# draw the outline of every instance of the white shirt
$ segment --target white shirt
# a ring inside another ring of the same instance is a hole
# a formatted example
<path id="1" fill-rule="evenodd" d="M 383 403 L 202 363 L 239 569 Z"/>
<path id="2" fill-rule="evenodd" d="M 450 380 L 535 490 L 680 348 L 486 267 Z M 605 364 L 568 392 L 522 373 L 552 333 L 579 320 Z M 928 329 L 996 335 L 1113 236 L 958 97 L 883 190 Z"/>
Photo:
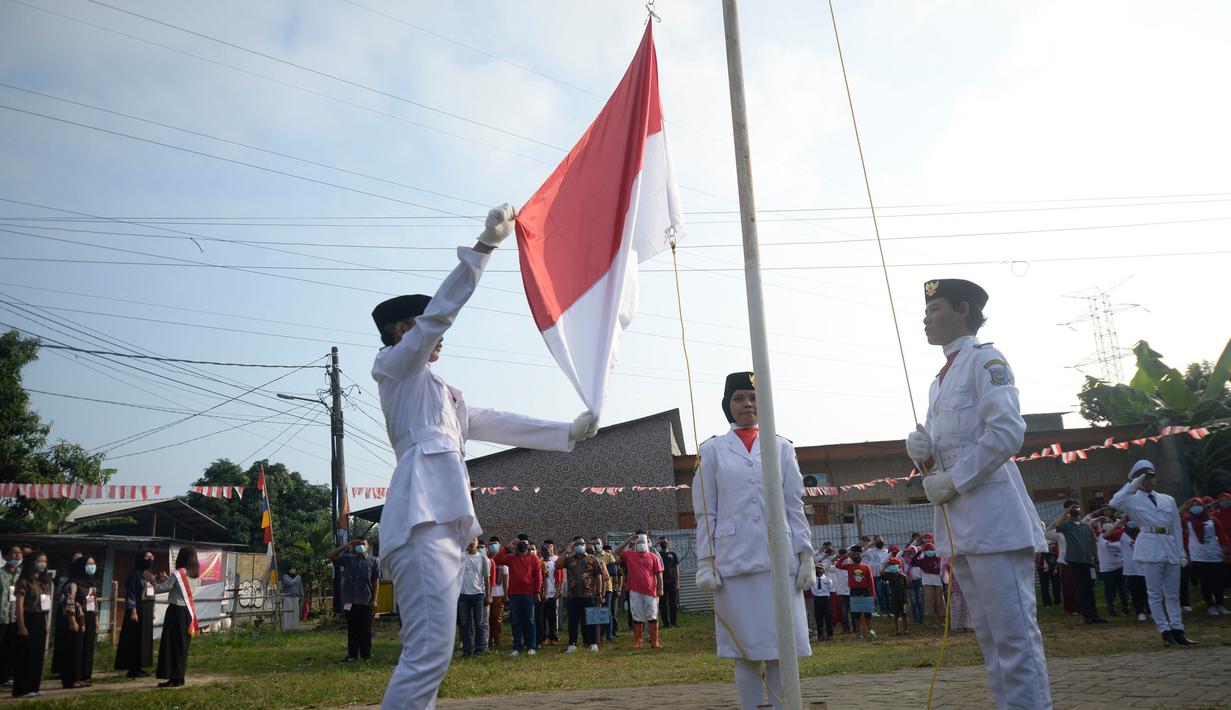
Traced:
<path id="1" fill-rule="evenodd" d="M 1134 553 L 1135 541 L 1127 532 L 1123 532 L 1117 542 L 1121 548 L 1122 558 L 1124 562 L 1123 573 L 1126 576 L 1144 576 L 1144 573 L 1140 566 L 1134 559 Z"/>
<path id="2" fill-rule="evenodd" d="M 942 383 L 937 377 L 931 384 L 926 429 L 933 442 L 939 469 L 951 475 L 958 494 L 946 504 L 955 554 L 979 554 L 1031 549 L 1038 553 L 1046 550 L 1042 523 L 1027 492 L 1016 464 L 1011 459 L 1023 445 L 1025 428 L 1013 375 L 1003 355 L 993 347 L 980 345 L 974 336 L 962 336 L 944 347 L 945 355 L 957 353 Z M 937 549 L 949 550 L 949 534 L 939 506 L 933 515 Z"/>
<path id="3" fill-rule="evenodd" d="M 1222 562 L 1222 550 L 1215 533 L 1214 520 L 1208 516 L 1204 522 L 1204 542 L 1198 540 L 1195 530 L 1194 521 L 1190 519 L 1184 523 L 1188 529 L 1187 544 L 1188 559 L 1195 562 Z"/>
<path id="4" fill-rule="evenodd" d="M 881 576 L 885 563 L 889 557 L 888 551 L 884 549 L 879 549 L 875 547 L 870 547 L 864 550 L 863 560 L 872 570 L 874 578 Z"/>
<path id="5" fill-rule="evenodd" d="M 817 581 L 812 588 L 812 593 L 814 597 L 821 597 L 828 598 L 834 590 L 834 584 L 827 574 L 823 573 L 817 576 Z"/>
<path id="6" fill-rule="evenodd" d="M 732 428 L 726 434 L 708 439 L 699 446 L 699 465 L 692 484 L 693 507 L 696 512 L 697 547 L 696 554 L 698 561 L 714 556 L 720 576 L 724 577 L 769 571 L 767 514 L 762 486 L 761 450 L 762 440 L 758 434 L 749 451 Z M 791 554 L 790 575 L 797 574 L 800 552 L 807 552 L 812 559 L 811 528 L 802 503 L 803 482 L 793 446 L 786 438 L 778 437 L 777 443 L 785 508 L 776 514 L 783 517 Z"/>
<path id="7" fill-rule="evenodd" d="M 1178 564 L 1185 558 L 1178 508 L 1172 496 L 1153 491 L 1154 503 L 1150 500 L 1147 492 L 1139 488 L 1144 475 L 1125 484 L 1112 498 L 1109 505 L 1118 510 L 1126 511 L 1138 524 L 1140 531 L 1134 549 L 1134 560 L 1139 563 L 1146 562 Z"/>
<path id="8" fill-rule="evenodd" d="M 1108 572 L 1124 568 L 1124 561 L 1122 551 L 1118 542 L 1112 542 L 1104 538 L 1101 534 L 1096 537 L 1096 546 L 1098 562 L 1098 567 L 1100 572 Z"/>
<path id="9" fill-rule="evenodd" d="M 545 560 L 547 569 L 546 590 L 546 598 L 555 598 L 557 595 L 557 589 L 555 579 L 555 568 L 558 555 L 552 555 Z"/>
<path id="10" fill-rule="evenodd" d="M 849 596 L 850 592 L 849 583 L 849 578 L 845 570 L 837 570 L 832 561 L 825 565 L 826 576 L 830 578 L 833 583 L 835 592 L 840 596 Z"/>
<path id="11" fill-rule="evenodd" d="M 486 594 L 487 581 L 489 570 L 489 562 L 484 556 L 478 553 L 471 554 L 467 551 L 462 557 L 461 580 L 461 594 L 471 595 L 478 594 Z"/>
<path id="12" fill-rule="evenodd" d="M 376 383 L 389 437 L 398 461 L 382 514 L 382 551 L 386 553 L 406 543 L 411 527 L 426 522 L 446 523 L 459 520 L 468 525 L 461 539 L 477 536 L 480 532 L 471 498 L 470 481 L 464 461 L 464 443 L 469 438 L 527 448 L 564 451 L 572 450 L 568 422 L 551 422 L 499 411 L 468 407 L 460 391 L 447 385 L 427 364 L 436 345 L 473 292 L 489 257 L 464 246 L 457 249 L 459 264 L 442 283 L 423 314 L 397 344 L 378 351 L 371 373 Z"/>

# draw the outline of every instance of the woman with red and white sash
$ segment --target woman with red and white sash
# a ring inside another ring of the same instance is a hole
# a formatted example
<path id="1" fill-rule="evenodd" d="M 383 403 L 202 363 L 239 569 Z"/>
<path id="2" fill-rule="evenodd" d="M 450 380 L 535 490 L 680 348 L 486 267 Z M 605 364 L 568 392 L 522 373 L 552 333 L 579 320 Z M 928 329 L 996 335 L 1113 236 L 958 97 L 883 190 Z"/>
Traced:
<path id="1" fill-rule="evenodd" d="M 168 604 L 163 623 L 156 673 L 156 677 L 165 680 L 157 687 L 179 687 L 184 685 L 191 637 L 198 632 L 197 617 L 193 597 L 193 585 L 199 574 L 199 564 L 196 549 L 190 546 L 180 548 L 176 558 L 175 567 L 171 575 L 161 574 L 155 587 L 156 593 L 168 592 Z"/>

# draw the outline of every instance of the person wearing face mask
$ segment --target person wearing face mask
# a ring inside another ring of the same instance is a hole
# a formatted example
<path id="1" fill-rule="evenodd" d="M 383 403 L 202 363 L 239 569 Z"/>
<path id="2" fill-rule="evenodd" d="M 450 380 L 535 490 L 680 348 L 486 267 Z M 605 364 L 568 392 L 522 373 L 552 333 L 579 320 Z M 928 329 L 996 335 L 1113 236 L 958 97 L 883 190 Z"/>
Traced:
<path id="1" fill-rule="evenodd" d="M 52 580 L 47 573 L 47 555 L 36 551 L 24 557 L 21 575 L 15 586 L 14 602 L 16 609 L 17 641 L 14 659 L 14 679 L 12 694 L 13 698 L 31 698 L 39 695 L 44 664 L 48 617 L 52 610 L 53 592 Z"/>
<path id="2" fill-rule="evenodd" d="M 675 552 L 669 549 L 669 541 L 665 538 L 661 538 L 658 542 L 659 555 L 663 565 L 663 600 L 665 607 L 662 614 L 663 628 L 678 627 L 679 589 L 679 559 Z"/>
<path id="3" fill-rule="evenodd" d="M 933 617 L 938 627 L 945 617 L 945 604 L 943 596 L 942 565 L 934 542 L 925 542 L 920 552 L 915 558 L 914 565 L 921 570 L 924 595 L 924 604 L 927 614 Z"/>
<path id="4" fill-rule="evenodd" d="M 593 653 L 598 651 L 597 640 L 598 627 L 585 624 L 585 609 L 600 606 L 604 603 L 605 570 L 595 555 L 591 554 L 592 545 L 588 547 L 583 536 L 573 538 L 570 548 L 558 557 L 557 564 L 564 572 L 563 582 L 568 624 L 568 643 L 565 653 L 577 652 L 579 629 L 585 643 Z"/>
<path id="5" fill-rule="evenodd" d="M 981 286 L 964 279 L 938 279 L 924 282 L 924 333 L 929 344 L 941 347 L 947 360 L 931 384 L 926 422 L 907 435 L 905 450 L 921 471 L 932 471 L 922 480 L 926 496 L 933 505 L 937 547 L 949 558 L 969 606 L 996 707 L 1052 708 L 1045 654 L 1037 619 L 1033 566 L 1034 555 L 1045 550 L 1044 528 L 1013 458 L 1022 448 L 1026 429 L 1013 372 L 1005 356 L 990 344 L 980 343 L 976 335 L 986 321 L 984 310 L 990 296 Z"/>
<path id="6" fill-rule="evenodd" d="M 1190 563 L 1190 570 L 1199 583 L 1201 595 L 1207 606 L 1207 612 L 1211 617 L 1228 614 L 1225 604 L 1225 583 L 1222 572 L 1223 550 L 1231 546 L 1231 536 L 1210 513 L 1207 502 L 1199 498 L 1191 498 L 1180 510 L 1184 534 L 1185 546 Z"/>
<path id="7" fill-rule="evenodd" d="M 846 557 L 839 557 L 834 566 L 846 574 L 850 592 L 850 605 L 852 617 L 852 623 L 856 628 L 855 640 L 866 638 L 870 641 L 876 637 L 875 632 L 869 629 L 870 619 L 875 610 L 876 587 L 871 567 L 863 559 L 864 549 L 859 545 L 852 545 Z"/>
<path id="8" fill-rule="evenodd" d="M 303 596 L 303 581 L 295 565 L 290 565 L 281 582 L 282 604 L 282 630 L 297 630 L 299 626 L 300 603 Z"/>
<path id="9" fill-rule="evenodd" d="M 864 546 L 864 561 L 873 570 L 874 582 L 877 592 L 877 610 L 879 614 L 874 613 L 874 617 L 880 614 L 888 615 L 889 609 L 890 595 L 883 576 L 883 570 L 890 553 L 886 550 L 884 540 L 880 535 L 876 535 L 871 546 Z"/>
<path id="10" fill-rule="evenodd" d="M 347 655 L 342 662 L 353 662 L 359 659 L 370 660 L 372 640 L 372 618 L 375 612 L 380 583 L 380 572 L 379 563 L 370 553 L 367 539 L 358 538 L 327 552 L 326 558 L 341 568 L 343 580 L 342 589 L 343 610 L 347 619 Z M 407 601 L 399 605 L 404 617 L 412 613 L 415 605 Z M 455 597 L 453 606 L 454 618 L 456 618 L 457 601 Z"/>
<path id="11" fill-rule="evenodd" d="M 462 579 L 459 600 L 459 613 L 460 633 L 462 641 L 462 658 L 468 658 L 473 654 L 481 654 L 486 650 L 480 622 L 484 604 L 484 600 L 488 597 L 490 580 L 489 575 L 490 563 L 479 551 L 480 543 L 477 537 L 468 543 L 463 559 L 461 571 Z"/>
<path id="12" fill-rule="evenodd" d="M 742 707 L 756 707 L 764 696 L 760 663 L 765 662 L 765 680 L 773 703 L 781 694 L 777 630 L 775 622 L 768 541 L 768 515 L 782 519 L 791 553 L 787 571 L 794 583 L 790 612 L 794 619 L 796 653 L 803 658 L 811 655 L 803 591 L 814 586 L 816 578 L 810 525 L 802 503 L 803 481 L 793 445 L 784 436 L 765 443 L 759 435 L 754 372 L 735 372 L 725 378 L 721 408 L 731 428 L 725 433 L 708 439 L 699 446 L 699 465 L 692 484 L 693 508 L 697 516 L 697 588 L 703 592 L 714 594 L 715 628 L 718 655 L 735 661 L 735 681 Z M 763 446 L 777 448 L 784 508 L 774 511 L 766 508 L 761 457 Z"/>
<path id="13" fill-rule="evenodd" d="M 1136 615 L 1139 622 L 1146 621 L 1147 599 L 1146 583 L 1141 567 L 1133 558 L 1134 546 L 1141 529 L 1135 521 L 1125 514 L 1104 532 L 1103 537 L 1108 541 L 1119 546 L 1123 563 L 1123 578 L 1128 591 L 1132 606 L 1131 613 Z"/>
<path id="14" fill-rule="evenodd" d="M 1231 492 L 1224 492 L 1215 498 L 1212 507 L 1211 516 L 1217 521 L 1223 530 L 1231 533 Z M 1225 586 L 1231 583 L 1231 546 L 1223 548 L 1222 579 Z"/>
<path id="15" fill-rule="evenodd" d="M 402 615 L 401 654 L 384 696 L 389 706 L 420 708 L 431 706 L 451 660 L 463 549 L 468 539 L 480 533 L 465 462 L 465 444 L 470 439 L 539 450 L 568 451 L 598 433 L 598 418 L 589 410 L 569 422 L 548 421 L 519 414 L 469 406 L 459 389 L 448 385 L 431 367 L 441 357 L 443 337 L 474 293 L 492 252 L 513 232 L 516 209 L 507 203 L 489 211 L 483 231 L 474 246 L 457 248 L 458 264 L 431 297 L 421 294 L 399 296 L 377 304 L 371 315 L 384 347 L 377 353 L 372 370 L 397 464 L 383 511 L 381 530 L 385 561 L 391 572 L 399 608 L 417 610 Z"/>
<path id="16" fill-rule="evenodd" d="M 63 688 L 77 688 L 89 686 L 92 673 L 94 649 L 97 635 L 97 585 L 94 578 L 97 568 L 93 557 L 83 556 L 71 563 L 67 582 L 62 586 L 59 613 L 63 616 L 56 641 L 60 658 L 59 672 Z"/>
<path id="17" fill-rule="evenodd" d="M 3 563 L 0 567 L 0 686 L 6 686 L 11 683 L 16 642 L 16 606 L 13 600 L 16 584 L 20 576 L 23 554 L 20 546 L 14 545 L 5 552 Z"/>
<path id="18" fill-rule="evenodd" d="M 487 644 L 488 648 L 495 648 L 501 645 L 503 641 L 504 621 L 504 613 L 507 606 L 507 586 L 509 571 L 507 565 L 499 564 L 494 560 L 502 549 L 499 537 L 493 535 L 489 539 L 487 556 L 491 566 L 491 598 L 489 603 L 488 620 L 488 633 Z"/>
<path id="19" fill-rule="evenodd" d="M 126 580 L 124 590 L 124 616 L 113 669 L 126 671 L 129 678 L 149 677 L 149 673 L 144 670 L 153 664 L 153 621 L 155 596 L 151 569 L 155 559 L 153 551 L 146 551 L 138 556 L 131 571 Z"/>
<path id="20" fill-rule="evenodd" d="M 658 649 L 662 648 L 659 638 L 658 611 L 658 599 L 663 593 L 663 566 L 661 558 L 650 550 L 648 536 L 642 532 L 631 536 L 617 547 L 615 553 L 626 567 L 630 606 L 633 622 L 634 650 L 643 648 L 642 632 L 643 626 L 648 627 L 651 648 Z M 626 549 L 632 544 L 633 550 Z"/>
<path id="21" fill-rule="evenodd" d="M 1179 509 L 1173 497 L 1155 490 L 1155 468 L 1149 460 L 1140 460 L 1133 465 L 1128 475 L 1128 482 L 1111 498 L 1110 507 L 1127 512 L 1140 527 L 1133 551 L 1134 559 L 1143 569 L 1151 614 L 1165 646 L 1196 644 L 1184 631 L 1180 601 L 1180 568 L 1189 564 L 1185 554 Z"/>
<path id="22" fill-rule="evenodd" d="M 910 580 L 903 571 L 904 561 L 895 555 L 886 560 L 881 579 L 889 594 L 888 614 L 895 620 L 895 635 L 910 635 L 906 613 L 906 601 Z"/>
<path id="23" fill-rule="evenodd" d="M 520 534 L 514 549 L 506 548 L 496 555 L 495 562 L 508 567 L 508 579 L 506 592 L 509 604 L 512 641 L 512 657 L 518 657 L 524 649 L 528 655 L 536 655 L 537 641 L 534 612 L 534 601 L 540 592 L 543 584 L 541 560 L 530 551 L 530 543 Z"/>

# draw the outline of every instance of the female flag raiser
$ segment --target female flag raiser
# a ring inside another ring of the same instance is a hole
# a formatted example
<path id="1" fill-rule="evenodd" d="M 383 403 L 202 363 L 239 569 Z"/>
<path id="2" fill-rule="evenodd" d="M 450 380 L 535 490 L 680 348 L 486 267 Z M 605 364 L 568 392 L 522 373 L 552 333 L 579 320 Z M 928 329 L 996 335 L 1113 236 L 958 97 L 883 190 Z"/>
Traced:
<path id="1" fill-rule="evenodd" d="M 619 337 L 631 321 L 638 299 L 637 264 L 667 249 L 672 239 L 682 238 L 682 209 L 667 149 L 658 86 L 656 54 L 652 36 L 652 23 L 648 23 L 637 53 L 611 98 L 571 151 L 517 215 L 516 224 L 521 272 L 532 315 L 552 354 L 592 413 L 600 414 L 609 374 L 615 363 Z"/>

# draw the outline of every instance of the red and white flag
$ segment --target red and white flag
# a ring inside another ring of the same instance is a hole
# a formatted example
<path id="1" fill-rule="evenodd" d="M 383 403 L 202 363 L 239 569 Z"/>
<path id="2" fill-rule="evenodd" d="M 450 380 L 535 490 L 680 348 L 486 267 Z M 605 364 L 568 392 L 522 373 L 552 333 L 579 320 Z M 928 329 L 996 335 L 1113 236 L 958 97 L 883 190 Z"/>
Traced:
<path id="1" fill-rule="evenodd" d="M 560 165 L 519 212 L 516 223 L 521 271 L 532 315 L 551 352 L 591 412 L 600 414 L 610 370 L 615 364 L 619 338 L 635 313 L 638 295 L 637 266 L 683 236 L 682 208 L 667 148 L 658 88 L 657 59 L 649 22 L 637 52 L 624 77 L 600 113 Z"/>

